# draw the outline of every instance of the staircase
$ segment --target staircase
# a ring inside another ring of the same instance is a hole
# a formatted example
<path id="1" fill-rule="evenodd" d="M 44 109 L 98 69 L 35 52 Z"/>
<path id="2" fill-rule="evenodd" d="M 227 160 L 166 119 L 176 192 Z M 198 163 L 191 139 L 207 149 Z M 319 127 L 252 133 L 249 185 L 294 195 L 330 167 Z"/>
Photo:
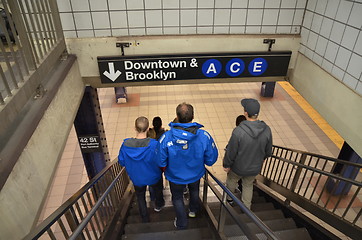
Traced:
<path id="1" fill-rule="evenodd" d="M 164 190 L 166 206 L 159 214 L 154 211 L 149 201 L 151 223 L 140 223 L 137 204 L 132 201 L 134 194 L 133 186 L 124 168 L 120 167 L 116 159 L 89 182 L 46 219 L 32 230 L 24 239 L 28 240 L 39 239 L 76 239 L 80 238 L 93 239 L 184 239 L 268 239 L 316 239 L 320 240 L 340 239 L 292 205 L 302 206 L 307 213 L 320 219 L 353 239 L 360 239 L 361 229 L 359 221 L 362 212 L 352 212 L 353 204 L 359 201 L 358 194 L 362 186 L 361 182 L 345 178 L 326 170 L 324 166 L 340 164 L 362 170 L 362 165 L 341 160 L 277 146 L 273 146 L 273 156 L 265 160 L 261 174 L 257 176 L 257 187 L 253 197 L 251 212 L 238 202 L 238 207 L 231 207 L 227 202 L 224 206 L 220 201 L 228 196 L 237 199 L 228 188 L 207 169 L 201 185 L 205 188 L 200 189 L 204 210 L 194 219 L 189 219 L 189 228 L 185 230 L 176 230 L 173 224 L 175 213 L 173 208 L 169 189 Z M 345 215 L 339 216 L 335 212 L 343 195 L 332 205 L 331 197 L 323 204 L 320 200 L 326 187 L 322 184 L 327 178 L 337 182 L 346 182 L 352 186 L 350 203 L 344 211 Z M 322 186 L 322 194 L 316 196 L 317 188 Z M 235 218 L 231 217 L 229 210 Z M 243 208 L 245 213 L 240 212 Z M 274 192 L 283 197 L 277 196 Z"/>
<path id="2" fill-rule="evenodd" d="M 188 229 L 184 230 L 177 230 L 174 225 L 175 211 L 172 205 L 171 197 L 169 188 L 164 190 L 164 196 L 166 204 L 164 208 L 159 212 L 155 212 L 153 209 L 153 203 L 148 200 L 148 210 L 150 214 L 150 223 L 142 223 L 137 204 L 136 199 L 133 201 L 126 223 L 122 239 L 133 240 L 184 240 L 217 239 L 213 230 L 209 231 L 212 228 L 204 211 L 201 211 L 196 218 L 189 218 Z M 185 207 L 188 203 L 188 195 L 185 195 Z M 149 199 L 148 195 L 146 199 Z"/>
<path id="3" fill-rule="evenodd" d="M 257 191 L 254 191 L 253 196 L 251 209 L 255 214 L 259 218 L 273 231 L 276 236 L 280 239 L 291 240 L 289 239 L 298 240 L 305 240 L 312 239 L 308 232 L 305 228 L 298 228 L 296 224 L 292 218 L 286 218 L 281 210 L 276 208 L 271 202 L 267 202 L 265 197 L 259 195 Z M 227 238 L 231 240 L 242 239 L 247 239 L 245 235 L 229 214 L 226 214 L 225 224 L 224 229 L 224 233 Z M 255 233 L 258 239 L 267 239 L 267 237 L 256 224 L 251 222 L 250 218 L 240 211 L 240 207 L 236 206 L 232 208 L 238 213 L 238 220 L 245 222 L 252 232 Z M 220 203 L 215 202 L 209 204 L 212 211 L 216 218 L 218 218 L 220 213 Z M 240 193 L 236 194 L 240 199 Z"/>
<path id="4" fill-rule="evenodd" d="M 150 217 L 150 223 L 142 223 L 138 210 L 136 200 L 133 201 L 126 223 L 122 239 L 133 240 L 157 240 L 170 239 L 174 240 L 213 239 L 221 239 L 214 230 L 205 211 L 203 211 L 195 218 L 189 218 L 189 225 L 187 230 L 176 230 L 174 225 L 175 213 L 173 208 L 169 189 L 164 190 L 166 203 L 166 207 L 159 212 L 153 211 L 153 203 L 148 201 Z M 294 240 L 305 240 L 312 239 L 305 228 L 298 228 L 296 224 L 292 218 L 286 218 L 281 210 L 276 208 L 272 202 L 267 202 L 266 198 L 259 195 L 257 191 L 254 191 L 252 206 L 252 210 L 275 234 L 279 239 Z M 248 239 L 230 215 L 226 214 L 224 233 L 227 239 L 233 240 L 240 239 Z M 258 239 L 267 239 L 267 237 L 255 223 L 252 223 L 249 217 L 242 213 L 239 207 L 236 206 L 232 208 L 237 212 L 239 221 L 245 222 L 252 232 L 255 233 Z M 217 219 L 219 216 L 221 203 L 217 201 L 209 202 L 208 204 Z M 187 205 L 188 199 L 186 194 L 185 199 L 185 205 Z M 214 199 L 209 197 L 210 200 Z"/>

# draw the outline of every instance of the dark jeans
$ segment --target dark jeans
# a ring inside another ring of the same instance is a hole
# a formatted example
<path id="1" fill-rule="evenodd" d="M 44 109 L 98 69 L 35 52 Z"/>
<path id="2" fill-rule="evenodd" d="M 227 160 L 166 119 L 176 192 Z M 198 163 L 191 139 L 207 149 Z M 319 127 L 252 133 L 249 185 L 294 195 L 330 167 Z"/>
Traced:
<path id="1" fill-rule="evenodd" d="M 149 222 L 149 214 L 147 208 L 146 200 L 145 198 L 145 194 L 147 186 L 141 186 L 143 187 L 138 186 L 134 186 L 136 193 L 139 210 L 139 212 L 143 222 Z M 152 185 L 151 185 L 154 191 L 155 197 L 155 203 L 156 207 L 161 207 L 165 205 L 165 203 L 163 195 L 163 180 L 162 177 L 156 184 Z"/>
<path id="2" fill-rule="evenodd" d="M 188 222 L 187 215 L 184 203 L 183 194 L 184 189 L 186 186 L 186 184 L 177 184 L 170 182 L 170 187 L 172 195 L 172 200 L 176 213 L 177 220 L 176 223 L 178 229 L 183 229 L 187 228 Z M 199 210 L 199 190 L 200 180 L 190 184 L 187 184 L 189 190 L 190 198 L 189 207 L 189 211 L 197 213 Z"/>

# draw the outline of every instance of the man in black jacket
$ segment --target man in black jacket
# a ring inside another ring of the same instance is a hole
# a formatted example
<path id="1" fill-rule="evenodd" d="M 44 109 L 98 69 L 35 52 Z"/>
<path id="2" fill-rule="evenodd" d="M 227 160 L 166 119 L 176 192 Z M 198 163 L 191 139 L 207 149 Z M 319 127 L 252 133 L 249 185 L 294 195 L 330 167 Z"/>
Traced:
<path id="1" fill-rule="evenodd" d="M 253 190 L 253 181 L 260 171 L 264 160 L 271 155 L 272 147 L 272 137 L 271 130 L 265 122 L 258 120 L 258 117 L 260 109 L 260 103 L 255 99 L 242 99 L 241 104 L 244 108 L 244 114 L 247 120 L 243 122 L 233 130 L 231 138 L 230 138 L 223 162 L 224 169 L 227 173 L 227 177 L 226 184 L 229 189 L 233 191 L 236 187 L 239 179 L 242 179 L 242 201 L 250 210 Z"/>

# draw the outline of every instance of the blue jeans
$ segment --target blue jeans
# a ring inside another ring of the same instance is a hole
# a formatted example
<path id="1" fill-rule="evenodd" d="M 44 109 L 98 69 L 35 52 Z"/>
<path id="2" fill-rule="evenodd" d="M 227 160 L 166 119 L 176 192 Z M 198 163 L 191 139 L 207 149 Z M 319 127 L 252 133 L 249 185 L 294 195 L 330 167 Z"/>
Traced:
<path id="1" fill-rule="evenodd" d="M 148 213 L 146 201 L 145 196 L 147 185 L 145 186 L 134 186 L 137 198 L 138 208 L 139 206 L 139 212 L 143 222 L 149 222 L 149 213 Z M 156 184 L 152 185 L 151 186 L 154 192 L 155 198 L 155 203 L 156 207 L 161 207 L 165 205 L 165 203 L 163 195 L 163 179 L 161 178 Z"/>
<path id="2" fill-rule="evenodd" d="M 185 207 L 184 203 L 183 194 L 184 189 L 186 186 L 186 184 L 177 184 L 170 182 L 170 187 L 172 195 L 172 200 L 176 213 L 177 220 L 176 223 L 178 229 L 186 229 L 188 224 L 188 221 Z M 199 190 L 200 180 L 196 181 L 196 182 L 188 184 L 187 185 L 189 189 L 190 199 L 189 206 L 189 210 L 196 213 L 198 212 L 200 207 L 199 204 Z"/>

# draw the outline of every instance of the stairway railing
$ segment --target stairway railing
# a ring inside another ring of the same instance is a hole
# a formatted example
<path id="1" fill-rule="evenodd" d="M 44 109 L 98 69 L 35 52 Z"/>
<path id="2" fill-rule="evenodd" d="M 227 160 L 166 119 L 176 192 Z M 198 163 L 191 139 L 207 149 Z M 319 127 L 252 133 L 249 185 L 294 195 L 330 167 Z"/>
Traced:
<path id="1" fill-rule="evenodd" d="M 121 201 L 131 187 L 130 181 L 125 169 L 120 166 L 116 160 L 108 166 L 70 198 L 52 214 L 47 218 L 23 239 L 38 239 L 44 237 L 48 239 L 98 239 L 104 236 L 104 234 L 115 216 L 117 211 L 122 207 Z"/>
<path id="2" fill-rule="evenodd" d="M 285 204 L 288 205 L 292 202 L 303 208 L 323 221 L 347 235 L 353 238 L 359 238 L 362 230 L 362 221 L 361 216 L 362 212 L 360 199 L 358 198 L 362 185 L 361 181 L 357 181 L 351 178 L 361 173 L 362 164 L 350 162 L 315 154 L 283 147 L 274 146 L 272 156 L 265 161 L 261 173 L 257 179 L 270 188 L 274 190 L 285 198 Z M 342 171 L 336 175 L 335 170 L 342 166 Z"/>
<path id="3" fill-rule="evenodd" d="M 247 237 L 249 239 L 259 239 L 254 231 L 249 228 L 245 222 L 240 221 L 236 212 L 227 202 L 227 196 L 229 196 L 248 218 L 260 228 L 262 233 L 263 233 L 270 239 L 279 239 L 268 226 L 264 223 L 233 194 L 227 187 L 208 170 L 207 169 L 204 178 L 203 198 L 202 200 L 205 208 L 214 226 L 217 230 L 222 240 L 223 239 L 227 239 L 223 232 L 226 218 L 226 214 L 230 214 L 230 215 L 234 220 L 241 230 Z M 208 204 L 207 198 L 208 196 L 208 191 L 209 187 L 220 202 L 220 213 L 217 218 L 211 210 Z M 223 193 L 219 193 L 221 192 L 217 189 L 217 185 L 221 189 Z M 209 177 L 211 177 L 213 181 L 210 181 Z"/>

